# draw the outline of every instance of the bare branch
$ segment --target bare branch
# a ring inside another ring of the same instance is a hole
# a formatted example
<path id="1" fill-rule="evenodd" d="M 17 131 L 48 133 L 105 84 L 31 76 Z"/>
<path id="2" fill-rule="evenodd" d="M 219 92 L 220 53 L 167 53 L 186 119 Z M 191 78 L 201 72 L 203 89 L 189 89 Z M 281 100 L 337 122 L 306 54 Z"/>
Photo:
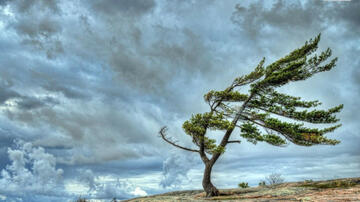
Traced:
<path id="1" fill-rule="evenodd" d="M 241 143 L 241 141 L 239 140 L 233 140 L 231 141 L 226 142 L 228 143 Z"/>
<path id="2" fill-rule="evenodd" d="M 166 132 L 167 128 L 165 125 L 164 128 L 163 126 L 159 132 L 160 135 L 163 140 L 172 145 L 178 148 L 188 151 L 195 152 L 199 152 L 199 150 L 196 150 L 184 147 L 177 144 L 176 143 L 176 142 L 171 140 L 166 136 Z"/>

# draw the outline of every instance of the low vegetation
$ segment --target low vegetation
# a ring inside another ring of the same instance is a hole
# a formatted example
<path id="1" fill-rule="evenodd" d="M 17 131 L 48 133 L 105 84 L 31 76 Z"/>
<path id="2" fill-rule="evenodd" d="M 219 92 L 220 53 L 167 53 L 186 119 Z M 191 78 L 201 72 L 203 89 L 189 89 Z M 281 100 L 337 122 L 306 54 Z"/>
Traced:
<path id="1" fill-rule="evenodd" d="M 352 187 L 358 184 L 359 183 L 358 181 L 348 180 L 339 180 L 320 182 L 313 182 L 312 180 L 310 181 L 305 181 L 305 183 L 300 186 L 307 187 L 309 187 L 322 189 L 335 188 L 347 188 Z"/>
<path id="2" fill-rule="evenodd" d="M 285 181 L 283 177 L 282 178 L 281 174 L 277 173 L 274 173 L 270 174 L 267 178 L 266 176 L 266 181 L 267 181 L 269 185 L 273 185 L 283 183 Z"/>
<path id="3" fill-rule="evenodd" d="M 266 182 L 264 181 L 260 181 L 258 185 L 261 186 L 266 186 Z"/>
<path id="4" fill-rule="evenodd" d="M 242 182 L 238 184 L 238 187 L 241 188 L 249 188 L 249 186 L 247 182 Z"/>

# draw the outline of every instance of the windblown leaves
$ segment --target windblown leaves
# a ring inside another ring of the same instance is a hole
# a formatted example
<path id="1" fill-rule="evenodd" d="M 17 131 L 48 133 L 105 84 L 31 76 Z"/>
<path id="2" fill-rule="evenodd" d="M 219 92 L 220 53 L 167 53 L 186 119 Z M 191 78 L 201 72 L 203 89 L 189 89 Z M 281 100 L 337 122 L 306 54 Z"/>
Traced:
<path id="1" fill-rule="evenodd" d="M 340 142 L 339 141 L 325 138 L 323 135 L 326 133 L 334 131 L 334 130 L 342 125 L 341 124 L 330 127 L 322 129 L 304 127 L 304 124 L 300 123 L 290 123 L 282 121 L 276 118 L 266 118 L 261 121 L 261 125 L 284 136 L 288 140 L 298 145 L 309 146 L 317 144 L 325 144 L 334 145 Z M 311 138 L 308 138 L 309 134 L 311 134 Z"/>
<path id="2" fill-rule="evenodd" d="M 305 80 L 317 73 L 331 70 L 335 65 L 337 58 L 332 59 L 328 64 L 322 64 L 333 55 L 330 48 L 327 49 L 319 54 L 312 54 L 317 50 L 320 39 L 320 35 L 306 42 L 302 47 L 291 52 L 291 53 L 267 66 L 264 66 L 265 58 L 263 58 L 254 70 L 248 74 L 243 76 L 237 77 L 230 86 L 223 91 L 210 91 L 204 95 L 204 99 L 209 105 L 211 110 L 207 113 L 193 115 L 191 119 L 184 122 L 183 127 L 184 131 L 193 138 L 193 142 L 200 147 L 202 143 L 207 153 L 212 154 L 220 154 L 224 152 L 229 136 L 233 131 L 235 126 L 240 128 L 240 136 L 252 143 L 264 142 L 277 146 L 282 146 L 290 142 L 298 145 L 307 146 L 322 144 L 334 145 L 340 142 L 337 140 L 329 139 L 324 136 L 325 134 L 333 131 L 342 125 L 336 125 L 321 129 L 317 128 L 305 127 L 304 122 L 315 124 L 326 124 L 335 123 L 339 121 L 335 113 L 339 113 L 343 107 L 342 104 L 326 110 L 309 109 L 321 105 L 320 101 L 305 101 L 300 98 L 278 92 L 275 89 L 293 81 Z M 210 138 L 206 134 L 208 129 L 226 131 L 221 144 L 217 145 L 215 140 Z M 248 94 L 240 93 L 237 89 L 246 85 L 250 85 L 250 89 Z M 291 118 L 292 122 L 284 121 Z M 238 120 L 242 124 L 237 124 Z"/>
<path id="3" fill-rule="evenodd" d="M 206 129 L 219 130 L 226 130 L 234 127 L 232 123 L 226 119 L 225 118 L 222 113 L 216 114 L 209 113 L 206 113 L 202 114 L 197 114 L 192 116 L 190 120 L 184 122 L 183 127 L 184 131 L 193 138 L 193 142 L 197 145 L 200 146 L 200 141 L 204 141 L 205 145 L 205 148 L 208 153 L 212 153 L 222 151 L 223 153 L 224 149 L 224 148 L 216 145 L 216 141 L 205 136 L 206 130 Z"/>
<path id="4" fill-rule="evenodd" d="M 322 66 L 319 65 L 330 57 L 332 53 L 329 48 L 325 51 L 322 52 L 319 56 L 315 55 L 309 59 L 306 58 L 316 51 L 318 44 L 320 40 L 320 33 L 315 39 L 311 39 L 308 43 L 307 41 L 304 46 L 291 52 L 290 54 L 266 67 L 265 72 L 265 78 L 253 85 L 256 86 L 260 86 L 265 89 L 268 88 L 279 87 L 286 84 L 291 81 L 295 81 L 304 80 L 319 72 L 328 71 L 332 69 L 335 65 L 337 58 L 332 59 L 329 63 Z"/>
<path id="5" fill-rule="evenodd" d="M 266 134 L 262 135 L 256 125 L 255 125 L 250 122 L 246 122 L 242 124 L 241 128 L 241 132 L 240 136 L 246 139 L 250 142 L 254 144 L 255 144 L 259 141 L 262 142 L 266 142 L 272 145 L 277 146 L 281 146 L 286 144 L 286 141 L 277 135 L 273 134 Z"/>
<path id="6" fill-rule="evenodd" d="M 235 91 L 229 91 L 231 92 L 223 91 L 213 91 L 213 90 L 204 95 L 204 97 L 205 101 L 210 102 L 222 101 L 223 102 L 240 102 L 245 101 L 248 97 L 248 95 L 244 94 L 239 93 L 241 92 Z"/>
<path id="7" fill-rule="evenodd" d="M 250 73 L 246 75 L 239 77 L 234 80 L 233 85 L 237 87 L 237 86 L 241 86 L 246 85 L 255 81 L 259 79 L 264 75 L 265 71 L 264 65 L 265 59 L 266 58 L 263 58 L 253 72 Z"/>

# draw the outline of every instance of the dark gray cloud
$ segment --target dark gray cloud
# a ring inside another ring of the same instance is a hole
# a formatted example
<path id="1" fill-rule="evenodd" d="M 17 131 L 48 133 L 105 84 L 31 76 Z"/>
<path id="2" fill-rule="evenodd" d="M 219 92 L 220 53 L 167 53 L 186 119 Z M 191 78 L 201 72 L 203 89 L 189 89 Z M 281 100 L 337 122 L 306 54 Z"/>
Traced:
<path id="1" fill-rule="evenodd" d="M 252 3 L 247 7 L 242 5 L 241 3 L 236 5 L 236 9 L 232 17 L 233 22 L 241 26 L 242 30 L 250 33 L 254 36 L 261 34 L 265 34 L 267 28 L 270 29 L 276 29 L 284 33 L 288 32 L 293 33 L 306 33 L 306 30 L 299 31 L 299 28 L 311 27 L 311 32 L 321 32 L 335 25 L 345 25 L 349 28 L 354 28 L 349 34 L 355 34 L 360 30 L 357 30 L 359 23 L 360 15 L 357 11 L 359 10 L 360 4 L 358 1 L 351 1 L 347 3 L 319 1 L 287 1 L 280 0 L 274 1 L 270 7 L 263 4 Z"/>
<path id="2" fill-rule="evenodd" d="M 20 109 L 21 110 L 29 110 L 43 107 L 47 105 L 51 105 L 59 104 L 55 99 L 50 97 L 40 98 L 25 96 L 21 95 L 17 92 L 13 90 L 6 86 L 1 86 L 0 89 L 0 106 L 11 107 L 16 107 Z M 11 101 L 9 102 L 6 101 Z"/>
<path id="3" fill-rule="evenodd" d="M 6 5 L 9 0 L 1 0 L 0 3 L 0 5 Z"/>
<path id="4" fill-rule="evenodd" d="M 251 3 L 248 7 L 241 3 L 237 4 L 231 18 L 233 22 L 237 25 L 239 31 L 251 40 L 241 40 L 244 44 L 249 43 L 254 46 L 260 51 L 268 57 L 273 55 L 273 53 L 279 53 L 286 54 L 290 49 L 290 47 L 297 47 L 306 40 L 315 36 L 319 33 L 323 33 L 323 37 L 320 48 L 326 45 L 333 47 L 339 46 L 335 41 L 339 41 L 340 37 L 342 42 L 356 40 L 360 32 L 358 24 L 359 14 L 356 10 L 360 10 L 360 3 L 357 1 L 351 1 L 346 3 L 325 1 L 286 1 L 278 0 L 267 6 L 263 4 Z M 285 49 L 283 43 L 276 42 L 285 39 L 289 42 Z M 265 46 L 259 44 L 269 43 L 273 43 Z"/>
<path id="5" fill-rule="evenodd" d="M 14 27 L 18 34 L 23 35 L 24 35 L 31 38 L 42 37 L 47 38 L 56 33 L 61 31 L 61 27 L 58 25 L 56 21 L 49 19 L 45 18 L 40 21 L 41 22 L 34 21 L 28 22 L 30 21 L 19 21 L 16 25 L 15 23 Z"/>
<path id="6" fill-rule="evenodd" d="M 357 144 L 359 135 L 357 104 L 360 100 L 359 62 L 359 28 L 359 2 L 299 1 L 271 1 L 264 3 L 249 1 L 155 1 L 32 1 L 0 1 L 0 138 L 2 142 L 0 152 L 0 161 L 4 162 L 3 169 L 12 164 L 7 152 L 15 139 L 22 139 L 37 147 L 45 148 L 43 154 L 52 155 L 56 160 L 56 169 L 62 168 L 67 200 L 79 195 L 100 199 L 116 196 L 122 198 L 148 193 L 159 193 L 172 190 L 201 188 L 202 165 L 196 155 L 184 154 L 165 143 L 156 134 L 163 125 L 169 126 L 169 134 L 175 137 L 182 145 L 191 146 L 191 139 L 183 134 L 181 124 L 193 114 L 208 111 L 207 105 L 203 101 L 203 94 L 212 89 L 222 90 L 236 77 L 251 71 L 265 55 L 267 65 L 302 45 L 305 41 L 321 32 L 320 50 L 331 47 L 335 56 L 339 57 L 338 65 L 334 70 L 315 76 L 307 81 L 295 83 L 279 90 L 310 100 L 319 99 L 327 107 L 345 103 L 344 111 L 340 115 L 344 127 L 331 134 L 343 142 L 335 147 L 320 147 L 304 148 L 292 145 L 286 148 L 276 148 L 263 144 L 254 146 L 245 142 L 239 145 L 232 145 L 214 168 L 214 182 L 221 187 L 235 187 L 239 181 L 247 181 L 253 185 L 273 172 L 281 172 L 287 181 L 302 180 L 307 176 L 316 179 L 354 176 L 359 170 L 360 151 Z M 24 200 L 50 201 L 44 196 L 22 196 Z M 56 196 L 52 196 L 51 201 L 65 201 Z M 7 196 L 15 197 L 15 192 L 6 192 Z"/>
<path id="7" fill-rule="evenodd" d="M 72 99 L 90 99 L 90 97 L 88 96 L 83 92 L 79 89 L 75 89 L 71 86 L 67 86 L 56 83 L 48 83 L 43 86 L 45 90 L 56 92 L 60 92 L 66 97 Z"/>
<path id="8" fill-rule="evenodd" d="M 351 111 L 356 110 L 354 103 L 360 99 L 357 93 L 359 84 L 347 78 L 353 78 L 356 80 L 357 71 L 360 64 L 355 55 L 359 54 L 357 43 L 360 31 L 358 28 L 360 13 L 355 11 L 360 9 L 360 2 L 356 1 L 352 1 L 345 3 L 340 2 L 318 1 L 280 1 L 274 1 L 268 5 L 252 3 L 248 5 L 241 4 L 237 4 L 231 18 L 242 36 L 248 39 L 241 43 L 252 45 L 263 55 L 267 57 L 268 64 L 272 61 L 283 56 L 295 47 L 299 47 L 304 41 L 315 36 L 321 32 L 322 34 L 319 50 L 323 50 L 328 47 L 332 48 L 334 56 L 339 57 L 338 66 L 332 71 L 321 75 L 317 75 L 309 81 L 301 82 L 285 89 L 293 93 L 305 88 L 312 86 L 322 86 L 326 85 L 323 90 L 315 92 L 316 90 L 306 92 L 302 95 L 310 99 L 314 98 L 327 101 L 333 105 L 336 103 L 344 103 L 346 107 L 342 116 L 346 121 L 360 118 Z M 347 99 L 351 92 L 354 92 L 353 99 Z M 341 86 L 346 86 L 347 90 L 341 90 Z M 329 80 L 333 82 L 326 82 Z"/>
<path id="9" fill-rule="evenodd" d="M 31 0 L 27 1 L 23 0 L 14 0 L 16 1 L 12 1 L 11 3 L 17 11 L 21 13 L 34 12 L 38 11 L 39 8 L 44 11 L 44 10 L 48 10 L 55 13 L 59 12 L 58 1 L 59 0 L 39 0 L 41 1 Z"/>
<path id="10" fill-rule="evenodd" d="M 120 2 L 115 0 L 105 1 L 104 1 L 97 0 L 90 3 L 95 12 L 98 12 L 104 15 L 111 17 L 115 15 L 121 14 L 122 15 L 143 15 L 143 14 L 148 12 L 154 8 L 156 4 L 154 0 L 124 0 Z"/>
<path id="11" fill-rule="evenodd" d="M 20 97 L 20 93 L 19 95 L 17 92 L 4 88 L 0 88 L 0 103 L 3 104 L 8 100 L 14 98 Z"/>
<path id="12" fill-rule="evenodd" d="M 63 53 L 64 51 L 62 44 L 60 40 L 60 35 L 62 31 L 61 23 L 61 11 L 56 0 L 44 1 L 46 0 L 37 1 L 29 0 L 31 1 L 16 0 L 7 2 L 7 7 L 8 5 L 12 14 L 11 18 L 6 19 L 8 25 L 6 26 L 13 28 L 19 36 L 23 44 L 33 49 L 40 50 L 45 53 L 48 58 L 55 58 L 59 54 Z"/>
<path id="13" fill-rule="evenodd" d="M 27 110 L 34 109 L 42 107 L 46 105 L 51 105 L 51 106 L 55 104 L 59 104 L 56 100 L 50 97 L 42 98 L 44 99 L 39 99 L 31 97 L 22 97 L 24 98 L 19 101 L 17 101 L 17 104 L 21 111 L 22 110 Z"/>

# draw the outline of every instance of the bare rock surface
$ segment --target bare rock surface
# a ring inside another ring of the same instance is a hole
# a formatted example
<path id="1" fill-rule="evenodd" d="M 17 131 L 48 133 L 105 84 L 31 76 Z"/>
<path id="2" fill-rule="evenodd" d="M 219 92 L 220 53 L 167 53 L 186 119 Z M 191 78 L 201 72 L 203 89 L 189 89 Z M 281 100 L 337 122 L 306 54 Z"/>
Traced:
<path id="1" fill-rule="evenodd" d="M 348 178 L 315 182 L 310 181 L 286 183 L 269 186 L 263 186 L 241 189 L 242 188 L 230 189 L 224 189 L 220 190 L 220 196 L 210 198 L 206 198 L 204 192 L 200 190 L 179 191 L 144 197 L 131 199 L 126 201 L 136 202 L 134 201 L 143 202 L 162 201 L 167 202 L 184 201 L 201 202 L 208 201 L 206 202 L 215 201 L 240 201 L 244 202 L 251 201 L 261 202 L 282 201 L 313 201 L 326 202 L 330 201 L 334 202 L 347 201 L 360 201 L 360 177 L 358 178 Z"/>

